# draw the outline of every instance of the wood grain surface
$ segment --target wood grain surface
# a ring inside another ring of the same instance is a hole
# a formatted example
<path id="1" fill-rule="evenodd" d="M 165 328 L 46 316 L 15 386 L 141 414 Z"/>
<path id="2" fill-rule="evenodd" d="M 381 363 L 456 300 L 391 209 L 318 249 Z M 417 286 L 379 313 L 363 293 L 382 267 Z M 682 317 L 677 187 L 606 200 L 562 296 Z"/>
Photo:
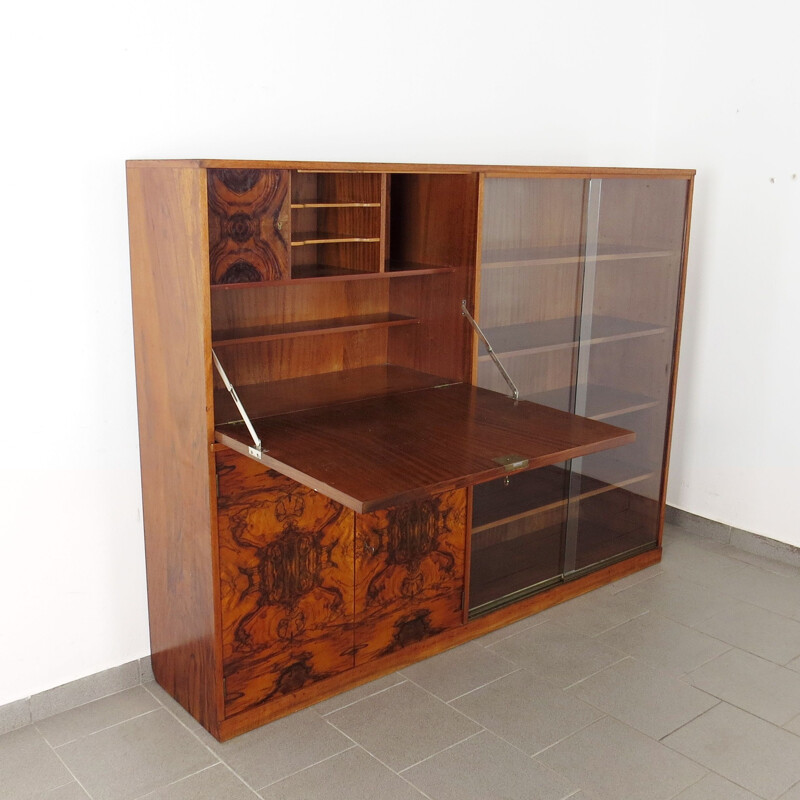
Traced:
<path id="1" fill-rule="evenodd" d="M 221 710 L 220 668 L 216 634 L 216 544 L 212 493 L 213 467 L 210 449 L 213 438 L 211 387 L 206 187 L 202 170 L 164 168 L 128 171 L 128 196 L 134 333 L 148 595 L 153 670 L 159 683 L 215 735 Z"/>
<path id="2" fill-rule="evenodd" d="M 224 664 L 226 716 L 291 693 L 311 683 L 327 678 L 353 666 L 353 512 L 321 495 L 230 451 L 217 454 L 220 564 L 221 632 Z"/>
<path id="3" fill-rule="evenodd" d="M 527 460 L 530 470 L 634 441 L 634 434 L 620 428 L 523 401 L 515 402 L 507 396 L 464 384 L 449 385 L 261 419 L 253 422 L 266 450 L 262 462 L 361 513 L 402 504 L 442 491 L 478 483 L 506 474 L 506 468 L 493 459 L 513 454 Z M 252 441 L 244 424 L 217 425 L 217 440 L 243 452 Z"/>
<path id="4" fill-rule="evenodd" d="M 282 279 L 289 276 L 290 217 L 289 174 L 286 170 L 232 169 L 209 169 L 208 174 L 209 244 L 212 284 L 245 283 Z"/>
<path id="5" fill-rule="evenodd" d="M 466 528 L 466 489 L 442 494 L 407 505 L 356 517 L 355 552 L 356 566 L 355 615 L 355 652 L 357 665 L 390 654 L 461 624 L 464 581 L 464 560 Z"/>

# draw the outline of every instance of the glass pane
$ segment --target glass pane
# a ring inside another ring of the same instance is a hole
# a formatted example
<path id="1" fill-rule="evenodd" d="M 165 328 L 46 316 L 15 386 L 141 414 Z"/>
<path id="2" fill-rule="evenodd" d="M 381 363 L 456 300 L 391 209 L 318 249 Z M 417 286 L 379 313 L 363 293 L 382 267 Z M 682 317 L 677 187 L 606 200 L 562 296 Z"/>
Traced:
<path id="1" fill-rule="evenodd" d="M 607 179 L 592 182 L 589 194 L 581 335 L 578 359 L 575 412 L 637 432 L 637 441 L 627 446 L 574 461 L 569 515 L 566 571 L 579 570 L 655 544 L 658 532 L 661 474 L 664 461 L 688 184 L 685 180 Z"/>
<path id="2" fill-rule="evenodd" d="M 587 181 L 576 179 L 531 179 L 499 178 L 485 180 L 480 301 L 476 317 L 498 357 L 519 389 L 522 398 L 568 411 L 574 402 L 574 384 L 576 375 Z M 516 475 L 474 488 L 470 609 L 500 604 L 561 576 L 569 483 L 566 464 Z M 507 394 L 510 390 L 483 345 L 478 350 L 478 386 Z"/>

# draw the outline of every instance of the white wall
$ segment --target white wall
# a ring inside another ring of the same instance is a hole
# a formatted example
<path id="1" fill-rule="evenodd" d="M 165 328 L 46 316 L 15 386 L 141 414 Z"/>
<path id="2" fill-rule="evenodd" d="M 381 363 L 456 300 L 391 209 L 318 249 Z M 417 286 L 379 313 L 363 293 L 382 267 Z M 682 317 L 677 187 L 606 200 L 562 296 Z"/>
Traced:
<path id="1" fill-rule="evenodd" d="M 797 348 L 800 272 L 800 56 L 791 4 L 770 0 L 742 11 L 694 0 L 670 0 L 662 28 L 667 58 L 659 101 L 655 156 L 657 164 L 687 164 L 697 168 L 684 330 L 668 502 L 693 513 L 800 546 L 800 518 L 796 509 L 800 486 L 800 359 Z"/>
<path id="2" fill-rule="evenodd" d="M 766 37 L 754 43 L 754 57 L 743 63 L 740 46 L 721 35 L 711 14 L 696 19 L 698 3 L 630 0 L 539 2 L 281 2 L 242 0 L 235 4 L 142 0 L 122 5 L 82 0 L 72 4 L 50 2 L 6 12 L 6 41 L 0 55 L 4 85 L 4 166 L 0 203 L 4 264 L 0 306 L 4 384 L 0 405 L 6 458 L 1 465 L 0 704 L 144 655 L 148 648 L 129 289 L 124 173 L 125 158 L 200 157 L 697 167 L 699 173 L 670 502 L 689 510 L 800 545 L 797 524 L 789 510 L 789 460 L 798 447 L 798 428 L 780 427 L 797 394 L 791 315 L 798 274 L 790 272 L 790 254 L 797 251 L 797 154 L 788 150 L 798 134 L 797 93 L 773 96 L 780 59 L 792 59 L 788 34 L 778 30 L 785 56 L 776 55 Z M 753 30 L 749 19 L 734 29 L 738 38 Z"/>

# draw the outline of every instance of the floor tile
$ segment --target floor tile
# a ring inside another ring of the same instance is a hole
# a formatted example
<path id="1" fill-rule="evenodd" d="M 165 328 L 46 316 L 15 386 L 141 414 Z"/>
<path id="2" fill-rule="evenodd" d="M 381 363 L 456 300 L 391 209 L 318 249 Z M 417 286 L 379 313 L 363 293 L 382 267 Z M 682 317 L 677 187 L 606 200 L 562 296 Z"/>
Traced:
<path id="1" fill-rule="evenodd" d="M 800 783 L 798 783 L 788 791 L 788 792 L 781 796 L 780 800 L 800 800 Z"/>
<path id="2" fill-rule="evenodd" d="M 62 786 L 74 780 L 72 776 L 36 729 L 31 725 L 0 736 L 0 784 L 7 797 L 22 800 L 29 798 L 37 798 L 49 790 Z"/>
<path id="3" fill-rule="evenodd" d="M 612 718 L 606 717 L 538 755 L 537 759 L 600 800 L 668 800 L 687 787 L 697 782 L 706 774 L 706 770 L 687 758 Z"/>
<path id="4" fill-rule="evenodd" d="M 161 707 L 159 702 L 141 686 L 138 686 L 39 721 L 36 726 L 51 746 L 56 747 L 73 740 L 111 726 Z"/>
<path id="5" fill-rule="evenodd" d="M 653 667 L 679 675 L 696 668 L 729 649 L 728 645 L 712 637 L 655 613 L 651 612 L 613 629 L 596 638 L 601 643 L 631 655 Z"/>
<path id="6" fill-rule="evenodd" d="M 31 715 L 29 698 L 12 702 L 0 706 L 0 735 L 26 726 L 31 723 Z"/>
<path id="7" fill-rule="evenodd" d="M 31 717 L 34 722 L 115 693 L 131 688 L 140 683 L 139 661 L 132 661 L 127 663 L 65 684 L 35 695 L 30 698 L 31 708 Z"/>
<path id="8" fill-rule="evenodd" d="M 164 709 L 159 709 L 69 743 L 57 748 L 57 753 L 94 800 L 129 800 L 184 777 L 213 764 L 217 759 L 188 731 Z"/>
<path id="9" fill-rule="evenodd" d="M 800 673 L 800 657 L 797 657 L 786 664 L 786 667 L 792 670 Z"/>
<path id="10" fill-rule="evenodd" d="M 514 671 L 519 667 L 496 653 L 474 642 L 471 642 L 419 662 L 403 669 L 402 674 L 443 700 L 449 701 Z"/>
<path id="11" fill-rule="evenodd" d="M 490 648 L 496 653 L 548 680 L 562 688 L 583 679 L 625 657 L 624 653 L 608 647 L 597 640 L 550 622 L 497 642 Z"/>
<path id="12" fill-rule="evenodd" d="M 568 693 L 580 698 L 649 736 L 657 740 L 670 733 L 718 703 L 717 699 L 662 672 L 654 669 L 634 659 L 630 658 L 617 663 L 569 688 Z"/>
<path id="13" fill-rule="evenodd" d="M 376 800 L 423 800 L 425 796 L 406 781 L 359 747 L 355 747 L 349 750 L 286 778 L 261 790 L 259 795 L 266 800 Z"/>
<path id="14" fill-rule="evenodd" d="M 405 771 L 402 775 L 435 800 L 486 800 L 490 798 L 502 798 L 506 800 L 560 800 L 572 794 L 577 788 L 548 768 L 488 732 L 483 732 Z"/>
<path id="15" fill-rule="evenodd" d="M 665 572 L 654 578 L 623 591 L 620 596 L 685 625 L 692 625 L 727 609 L 731 604 L 731 598 L 721 593 L 686 580 L 671 572 Z"/>
<path id="16" fill-rule="evenodd" d="M 41 800 L 90 800 L 88 795 L 77 782 L 72 782 L 56 789 L 54 789 L 41 796 Z"/>
<path id="17" fill-rule="evenodd" d="M 720 704 L 663 740 L 664 744 L 767 800 L 774 800 L 800 780 L 800 738 L 744 711 L 724 703 Z"/>
<path id="18" fill-rule="evenodd" d="M 443 702 L 410 683 L 405 683 L 372 696 L 325 717 L 370 753 L 394 770 L 401 770 L 478 732 L 480 727 Z"/>
<path id="19" fill-rule="evenodd" d="M 405 679 L 400 673 L 395 672 L 359 686 L 323 701 L 313 706 L 314 710 L 321 715 L 325 715 L 339 709 L 396 685 L 403 683 Z"/>
<path id="20" fill-rule="evenodd" d="M 352 747 L 354 743 L 328 723 L 312 709 L 305 709 L 222 743 L 210 738 L 209 747 L 243 779 L 256 790 Z"/>
<path id="21" fill-rule="evenodd" d="M 141 800 L 223 800 L 259 800 L 258 795 L 249 788 L 226 766 L 219 763 L 144 796 Z"/>
<path id="22" fill-rule="evenodd" d="M 741 570 L 736 572 L 724 590 L 735 598 L 790 617 L 800 613 L 800 576 L 793 577 L 776 574 L 748 564 Z"/>
<path id="23" fill-rule="evenodd" d="M 745 789 L 736 785 L 716 774 L 711 773 L 678 795 L 673 800 L 760 800 L 757 796 Z"/>
<path id="24" fill-rule="evenodd" d="M 729 703 L 777 725 L 785 725 L 800 713 L 800 675 L 754 655 L 737 649 L 733 649 L 688 674 L 686 678 L 691 684 Z"/>
<path id="25" fill-rule="evenodd" d="M 633 586 L 656 577 L 664 572 L 663 566 L 659 563 L 626 576 L 609 584 L 595 591 L 600 591 L 611 594 L 616 594 Z"/>
<path id="26" fill-rule="evenodd" d="M 724 555 L 724 546 L 717 543 L 717 553 L 709 547 L 716 543 L 706 543 L 705 548 L 694 541 L 678 540 L 665 547 L 661 564 L 666 574 L 672 574 L 693 582 L 719 590 L 724 590 L 736 573 L 744 569 L 748 565 Z"/>
<path id="27" fill-rule="evenodd" d="M 537 753 L 600 718 L 603 714 L 579 699 L 566 694 L 563 690 L 525 669 L 522 669 L 454 701 L 451 705 L 519 749 L 529 754 Z"/>
<path id="28" fill-rule="evenodd" d="M 593 637 L 648 612 L 648 608 L 632 600 L 623 592 L 613 595 L 598 593 L 591 593 L 546 610 L 540 615 L 547 621 L 552 621 L 584 635 Z"/>
<path id="29" fill-rule="evenodd" d="M 799 715 L 783 726 L 787 730 L 791 732 L 800 736 L 800 715 Z"/>
<path id="30" fill-rule="evenodd" d="M 800 623 L 759 607 L 733 600 L 733 606 L 694 626 L 695 628 L 730 644 L 779 664 L 783 665 L 800 655 Z"/>
<path id="31" fill-rule="evenodd" d="M 800 577 L 800 567 L 762 555 L 752 553 L 739 549 L 734 548 L 731 557 L 737 560 L 750 564 L 763 570 L 787 577 Z"/>
<path id="32" fill-rule="evenodd" d="M 159 685 L 154 680 L 143 685 L 144 688 L 163 706 L 185 726 L 194 732 L 206 731 L 201 724 Z M 208 739 L 213 740 L 209 733 Z"/>
<path id="33" fill-rule="evenodd" d="M 542 617 L 542 613 L 537 613 L 500 628 L 484 635 L 475 641 L 483 646 L 488 647 L 493 645 L 499 641 L 522 632 L 543 624 L 546 620 Z"/>

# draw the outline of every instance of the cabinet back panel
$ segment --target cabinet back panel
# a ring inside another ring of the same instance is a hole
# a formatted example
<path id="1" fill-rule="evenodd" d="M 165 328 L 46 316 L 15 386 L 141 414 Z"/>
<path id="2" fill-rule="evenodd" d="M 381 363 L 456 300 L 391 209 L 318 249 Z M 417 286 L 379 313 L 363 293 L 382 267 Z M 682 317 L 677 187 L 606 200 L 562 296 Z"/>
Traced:
<path id="1" fill-rule="evenodd" d="M 382 364 L 387 362 L 387 331 L 383 328 L 339 333 L 329 333 L 228 347 L 218 354 L 228 376 L 234 386 L 240 386 Z M 215 388 L 224 388 L 218 374 L 215 378 Z"/>
<path id="2" fill-rule="evenodd" d="M 484 270 L 482 274 L 479 322 L 484 329 L 504 325 L 577 316 L 580 312 L 582 272 L 582 267 L 577 261 L 571 264 L 537 265 Z"/>
<path id="3" fill-rule="evenodd" d="M 485 254 L 497 250 L 574 246 L 576 255 L 583 236 L 586 181 L 578 179 L 489 178 L 484 183 L 483 234 L 482 248 Z"/>
<path id="4" fill-rule="evenodd" d="M 388 281 L 382 280 L 310 283 L 257 287 L 245 290 L 216 291 L 212 297 L 212 325 L 214 331 L 226 330 L 261 325 L 299 322 L 386 312 L 389 308 L 389 292 Z"/>
<path id="5" fill-rule="evenodd" d="M 688 180 L 672 179 L 619 179 L 605 178 L 602 182 L 600 224 L 598 232 L 600 241 L 611 243 L 627 242 L 644 248 L 655 246 L 674 249 L 680 251 L 684 234 L 684 222 L 689 186 Z"/>

